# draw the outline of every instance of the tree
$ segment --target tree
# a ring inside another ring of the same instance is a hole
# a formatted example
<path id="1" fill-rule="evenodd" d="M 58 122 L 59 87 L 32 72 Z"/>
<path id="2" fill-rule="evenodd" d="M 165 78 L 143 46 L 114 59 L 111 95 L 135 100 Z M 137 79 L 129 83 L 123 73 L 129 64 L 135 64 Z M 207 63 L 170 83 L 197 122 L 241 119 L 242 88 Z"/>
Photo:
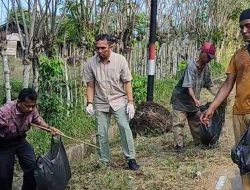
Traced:
<path id="1" fill-rule="evenodd" d="M 43 50 L 50 58 L 53 54 L 53 49 L 56 38 L 58 33 L 59 27 L 64 17 L 66 11 L 66 7 L 62 5 L 60 0 L 45 0 L 45 2 L 41 0 L 27 1 L 27 9 L 23 8 L 25 7 L 22 3 L 22 1 L 16 0 L 10 0 L 12 5 L 12 9 L 14 13 L 13 18 L 12 18 L 18 27 L 19 36 L 23 52 L 23 63 L 24 67 L 23 74 L 23 87 L 28 87 L 29 83 L 30 69 L 32 64 L 33 70 L 33 85 L 37 91 L 38 89 L 38 72 L 37 68 L 39 63 L 38 54 Z M 58 10 L 61 6 L 63 10 Z M 63 2 L 67 4 L 67 1 Z M 21 28 L 22 25 L 23 31 Z"/>
<path id="2" fill-rule="evenodd" d="M 7 34 L 9 23 L 9 19 L 7 19 L 6 27 L 5 32 L 5 33 L 0 39 L 0 55 L 2 59 L 3 65 L 4 84 L 5 89 L 6 101 L 6 102 L 11 101 L 11 93 L 10 76 L 10 71 L 8 61 L 8 57 L 6 53 L 7 45 Z M 8 6 L 9 8 L 9 5 Z M 3 37 L 4 36 L 6 37 Z"/>

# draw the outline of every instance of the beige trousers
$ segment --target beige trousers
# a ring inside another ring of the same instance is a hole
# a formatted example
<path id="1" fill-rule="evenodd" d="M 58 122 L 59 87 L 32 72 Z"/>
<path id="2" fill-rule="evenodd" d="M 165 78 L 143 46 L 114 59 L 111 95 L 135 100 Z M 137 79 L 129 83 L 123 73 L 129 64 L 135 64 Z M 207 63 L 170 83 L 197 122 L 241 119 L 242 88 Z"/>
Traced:
<path id="1" fill-rule="evenodd" d="M 173 124 L 174 142 L 174 146 L 178 145 L 179 146 L 183 146 L 184 142 L 184 128 L 186 120 L 187 120 L 189 125 L 192 136 L 195 144 L 200 144 L 200 112 L 186 112 L 174 110 L 173 113 Z"/>
<path id="2" fill-rule="evenodd" d="M 243 115 L 233 115 L 233 126 L 234 132 L 235 142 L 238 143 L 242 136 L 249 126 L 250 122 L 250 114 L 247 114 Z M 242 175 L 241 178 L 242 178 L 243 188 L 245 190 L 250 190 L 250 175 Z"/>

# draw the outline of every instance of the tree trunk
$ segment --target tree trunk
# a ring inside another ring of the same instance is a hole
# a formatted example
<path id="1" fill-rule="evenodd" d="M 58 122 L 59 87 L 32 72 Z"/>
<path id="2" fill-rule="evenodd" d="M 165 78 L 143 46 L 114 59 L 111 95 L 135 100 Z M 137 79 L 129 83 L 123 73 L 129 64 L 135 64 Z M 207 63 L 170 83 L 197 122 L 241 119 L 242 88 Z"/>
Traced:
<path id="1" fill-rule="evenodd" d="M 174 47 L 173 48 L 175 49 L 172 49 L 172 54 L 173 68 L 173 75 L 176 76 L 178 67 L 177 59 L 177 55 L 176 46 L 175 47 L 176 43 L 175 45 L 176 40 L 173 42 L 174 44 L 173 43 Z"/>
<path id="2" fill-rule="evenodd" d="M 67 100 L 66 98 L 67 104 L 68 105 L 70 105 L 71 98 L 70 93 L 69 83 L 68 74 L 67 62 L 68 61 L 64 60 L 64 69 L 65 73 L 64 71 L 65 75 L 65 78 L 66 88 Z"/>
<path id="3" fill-rule="evenodd" d="M 76 50 L 75 45 L 73 49 L 74 57 L 73 61 L 74 65 L 74 85 L 75 91 L 74 89 L 75 98 L 74 96 L 75 104 L 76 106 L 78 101 L 77 91 L 78 93 L 77 84 L 77 71 L 76 64 L 76 60 L 75 60 L 77 55 L 76 54 Z"/>
<path id="4" fill-rule="evenodd" d="M 30 61 L 26 58 L 24 58 L 23 61 L 23 67 L 24 65 L 23 72 L 23 88 L 28 88 L 29 84 L 30 70 L 31 66 Z"/>
<path id="5" fill-rule="evenodd" d="M 11 92 L 10 77 L 10 71 L 8 63 L 8 58 L 6 54 L 6 50 L 3 50 L 2 54 L 3 64 L 4 80 L 5 86 L 6 102 L 12 101 L 11 100 Z"/>
<path id="6" fill-rule="evenodd" d="M 33 83 L 32 85 L 36 92 L 38 92 L 39 84 L 38 80 L 39 76 L 38 68 L 39 62 L 38 58 L 36 55 L 32 62 L 33 76 Z"/>

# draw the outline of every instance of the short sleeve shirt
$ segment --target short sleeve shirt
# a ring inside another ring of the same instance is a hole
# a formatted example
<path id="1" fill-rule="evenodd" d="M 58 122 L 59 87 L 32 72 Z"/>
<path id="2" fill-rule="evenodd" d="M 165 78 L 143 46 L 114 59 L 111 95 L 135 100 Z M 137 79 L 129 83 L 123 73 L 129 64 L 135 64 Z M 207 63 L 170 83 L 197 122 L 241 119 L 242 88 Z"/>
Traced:
<path id="1" fill-rule="evenodd" d="M 244 47 L 236 51 L 231 60 L 227 69 L 226 73 L 229 74 L 235 74 L 236 76 L 236 92 L 234 105 L 233 110 L 234 114 L 249 114 L 250 112 L 250 56 L 247 49 L 247 46 Z"/>
<path id="2" fill-rule="evenodd" d="M 210 71 L 208 65 L 207 65 L 200 71 L 198 70 L 198 66 L 196 62 L 197 61 L 192 60 L 188 65 L 185 73 L 183 82 L 182 87 L 187 88 L 192 88 L 195 94 L 196 99 L 200 99 L 200 93 L 202 88 L 208 88 L 212 86 L 213 86 L 212 79 L 211 81 Z"/>
<path id="3" fill-rule="evenodd" d="M 171 98 L 171 102 L 174 110 L 189 112 L 194 112 L 198 111 L 198 109 L 195 104 L 191 96 L 189 95 L 188 88 L 192 88 L 195 94 L 195 96 L 198 100 L 200 97 L 200 93 L 202 88 L 208 88 L 212 86 L 213 86 L 213 84 L 211 78 L 210 70 L 207 64 L 201 71 L 198 70 L 198 66 L 196 62 L 197 61 L 191 60 L 188 65 L 183 76 L 181 78 L 177 84 L 174 90 Z"/>
<path id="4" fill-rule="evenodd" d="M 0 108 L 0 137 L 2 138 L 9 139 L 13 139 L 21 136 L 25 136 L 25 133 L 30 129 L 31 123 L 33 123 L 39 125 L 43 120 L 41 116 L 38 113 L 36 109 L 30 113 L 28 114 L 23 114 L 18 111 L 17 107 L 17 103 L 16 101 L 12 101 L 8 103 L 7 103 Z"/>
<path id="5" fill-rule="evenodd" d="M 110 111 L 110 107 L 115 111 L 125 106 L 127 102 L 127 96 L 124 87 L 124 83 L 132 80 L 132 76 L 125 57 L 117 53 L 111 52 L 111 54 L 108 63 L 103 64 L 97 54 L 90 58 L 87 62 L 85 66 L 84 72 L 84 78 L 85 82 L 94 81 L 95 85 L 95 89 L 94 102 L 96 110 L 106 112 Z"/>

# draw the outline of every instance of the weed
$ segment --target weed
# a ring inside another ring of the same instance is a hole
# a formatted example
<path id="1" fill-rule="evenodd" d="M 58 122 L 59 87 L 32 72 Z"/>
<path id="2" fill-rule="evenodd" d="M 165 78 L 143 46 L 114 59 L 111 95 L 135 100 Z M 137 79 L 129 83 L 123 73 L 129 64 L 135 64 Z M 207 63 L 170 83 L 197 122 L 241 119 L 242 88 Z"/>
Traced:
<path id="1" fill-rule="evenodd" d="M 144 102 L 146 99 L 146 77 L 137 75 L 134 75 L 133 78 L 132 84 L 134 99 L 135 104 L 138 105 L 142 102 Z"/>

